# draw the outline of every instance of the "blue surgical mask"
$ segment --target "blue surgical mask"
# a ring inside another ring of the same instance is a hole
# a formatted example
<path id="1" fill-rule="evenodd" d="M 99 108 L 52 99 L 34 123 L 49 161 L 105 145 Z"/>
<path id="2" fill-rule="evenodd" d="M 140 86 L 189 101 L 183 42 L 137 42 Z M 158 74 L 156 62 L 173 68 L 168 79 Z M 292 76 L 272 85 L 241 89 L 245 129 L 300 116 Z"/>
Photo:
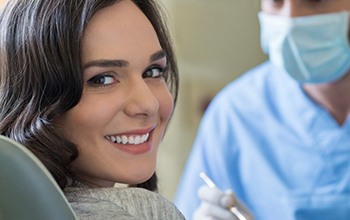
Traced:
<path id="1" fill-rule="evenodd" d="M 261 12 L 258 14 L 261 28 L 261 45 L 264 52 L 268 54 L 271 62 L 276 66 L 282 69 L 299 82 L 308 83 L 324 83 L 336 81 L 346 74 L 350 68 L 350 49 L 348 37 L 349 23 L 349 12 L 342 12 L 290 18 L 271 15 Z"/>

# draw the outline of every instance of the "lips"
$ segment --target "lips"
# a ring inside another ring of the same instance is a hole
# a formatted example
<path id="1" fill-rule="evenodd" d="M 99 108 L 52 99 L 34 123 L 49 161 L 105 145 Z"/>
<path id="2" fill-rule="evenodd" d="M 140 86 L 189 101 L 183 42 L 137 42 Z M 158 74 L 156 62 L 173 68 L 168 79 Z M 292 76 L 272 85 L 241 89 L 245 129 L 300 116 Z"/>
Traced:
<path id="1" fill-rule="evenodd" d="M 105 138 L 114 143 L 121 144 L 131 144 L 136 145 L 141 144 L 147 141 L 150 134 L 151 133 L 145 133 L 147 134 L 139 135 L 115 135 L 105 136 L 107 137 Z"/>
<path id="2" fill-rule="evenodd" d="M 124 133 L 110 135 L 106 135 L 105 138 L 112 143 L 116 148 L 129 154 L 142 154 L 151 151 L 153 145 L 152 142 L 152 134 L 154 130 L 157 126 L 155 125 L 145 129 L 139 129 L 131 131 Z"/>

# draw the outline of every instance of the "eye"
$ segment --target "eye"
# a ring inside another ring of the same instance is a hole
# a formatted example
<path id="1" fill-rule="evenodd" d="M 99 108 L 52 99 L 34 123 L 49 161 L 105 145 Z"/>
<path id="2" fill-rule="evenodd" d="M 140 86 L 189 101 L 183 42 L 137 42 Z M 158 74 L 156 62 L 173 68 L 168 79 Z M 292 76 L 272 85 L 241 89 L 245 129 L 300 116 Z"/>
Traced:
<path id="1" fill-rule="evenodd" d="M 278 8 L 282 6 L 283 6 L 284 0 L 262 0 L 262 8 L 268 9 L 269 8 Z"/>
<path id="2" fill-rule="evenodd" d="M 111 73 L 103 73 L 105 74 L 100 74 L 95 76 L 88 80 L 88 84 L 94 87 L 108 86 L 115 83 L 116 82 L 116 78 L 115 74 Z"/>
<path id="3" fill-rule="evenodd" d="M 284 2 L 284 0 L 262 0 L 262 2 L 268 4 L 268 3 L 273 4 L 280 4 Z"/>
<path id="4" fill-rule="evenodd" d="M 166 68 L 158 66 L 154 66 L 150 68 L 145 71 L 142 76 L 144 78 L 158 78 L 163 76 L 165 69 Z"/>

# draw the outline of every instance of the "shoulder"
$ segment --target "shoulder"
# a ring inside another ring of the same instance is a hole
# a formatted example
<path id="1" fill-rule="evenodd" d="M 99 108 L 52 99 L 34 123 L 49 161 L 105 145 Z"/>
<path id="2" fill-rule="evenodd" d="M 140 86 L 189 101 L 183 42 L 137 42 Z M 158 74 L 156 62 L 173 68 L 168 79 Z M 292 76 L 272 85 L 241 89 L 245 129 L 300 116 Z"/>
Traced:
<path id="1" fill-rule="evenodd" d="M 228 117 L 233 116 L 238 112 L 236 111 L 245 112 L 248 107 L 248 109 L 260 104 L 263 104 L 266 96 L 266 90 L 273 84 L 275 80 L 271 79 L 271 75 L 273 75 L 274 69 L 270 64 L 271 63 L 266 62 L 248 71 L 239 77 L 228 84 L 217 93 L 210 103 L 204 117 L 215 117 L 215 120 L 220 120 L 220 118 L 226 121 Z"/>
<path id="2" fill-rule="evenodd" d="M 243 74 L 242 76 L 231 82 L 220 91 L 214 98 L 209 105 L 204 115 L 200 125 L 201 138 L 206 135 L 211 134 L 215 131 L 215 139 L 224 142 L 232 141 L 237 138 L 233 134 L 239 135 L 243 132 L 250 132 L 253 130 L 260 130 L 261 123 L 268 123 L 279 119 L 276 117 L 288 117 L 290 111 L 285 111 L 285 109 L 293 108 L 293 103 L 288 100 L 300 93 L 300 88 L 295 81 L 291 79 L 285 74 L 279 71 L 269 62 L 265 62 Z M 302 98 L 300 94 L 297 98 Z"/>
<path id="3" fill-rule="evenodd" d="M 238 99 L 243 98 L 248 102 L 247 98 L 251 98 L 263 95 L 263 91 L 279 82 L 279 76 L 278 72 L 268 61 L 257 66 L 243 74 L 239 77 L 231 82 L 220 91 L 215 98 L 222 101 L 224 98 L 227 102 L 228 99 L 233 101 Z"/>
<path id="4" fill-rule="evenodd" d="M 216 115 L 220 114 L 223 119 L 227 119 L 227 117 L 233 113 L 251 114 L 257 113 L 256 109 L 272 109 L 274 104 L 278 104 L 280 99 L 284 99 L 289 94 L 296 89 L 295 82 L 283 73 L 279 71 L 269 62 L 264 62 L 243 74 L 238 78 L 231 82 L 220 91 L 214 98 L 209 106 L 209 111 L 213 111 L 212 114 Z"/>
<path id="5" fill-rule="evenodd" d="M 176 220 L 184 219 L 182 215 L 174 205 L 174 204 L 169 201 L 157 193 L 140 188 L 115 188 L 66 188 L 65 193 L 67 198 L 78 215 L 83 216 L 99 213 L 100 217 L 106 219 L 113 217 L 118 217 L 118 219 L 131 219 L 129 220 L 138 219 L 172 219 Z M 106 214 L 106 217 L 101 215 Z"/>

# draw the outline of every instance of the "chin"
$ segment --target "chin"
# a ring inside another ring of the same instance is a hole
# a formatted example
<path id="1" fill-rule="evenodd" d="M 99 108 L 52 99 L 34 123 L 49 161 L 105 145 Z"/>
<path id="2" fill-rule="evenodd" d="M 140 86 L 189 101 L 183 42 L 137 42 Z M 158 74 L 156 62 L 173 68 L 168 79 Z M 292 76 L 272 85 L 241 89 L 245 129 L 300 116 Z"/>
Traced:
<path id="1" fill-rule="evenodd" d="M 129 184 L 134 185 L 139 184 L 145 182 L 150 179 L 155 172 L 155 169 L 152 169 L 148 170 L 143 170 L 140 172 L 134 173 L 130 173 L 132 176 L 127 177 L 128 181 L 125 181 Z"/>

